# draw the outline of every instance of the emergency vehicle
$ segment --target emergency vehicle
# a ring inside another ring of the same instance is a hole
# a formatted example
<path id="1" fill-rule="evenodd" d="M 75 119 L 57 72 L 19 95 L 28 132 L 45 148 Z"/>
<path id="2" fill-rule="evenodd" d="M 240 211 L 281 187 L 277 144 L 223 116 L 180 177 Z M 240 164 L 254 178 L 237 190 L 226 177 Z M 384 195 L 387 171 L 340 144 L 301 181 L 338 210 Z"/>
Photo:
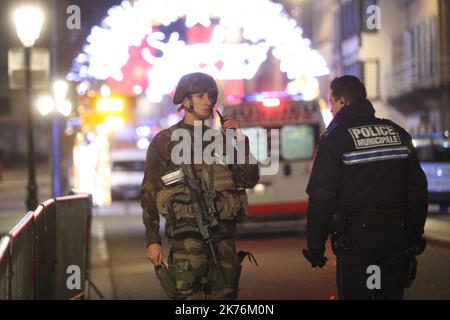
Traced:
<path id="1" fill-rule="evenodd" d="M 146 150 L 130 149 L 120 149 L 111 151 L 110 157 L 111 163 L 111 196 L 112 200 L 135 200 L 139 199 L 141 186 L 144 175 L 146 156 Z"/>
<path id="2" fill-rule="evenodd" d="M 279 157 L 279 167 L 275 174 L 269 175 L 261 175 L 259 183 L 252 189 L 247 191 L 249 202 L 249 219 L 254 220 L 279 220 L 296 218 L 306 213 L 308 200 L 306 192 L 306 187 L 311 173 L 313 156 L 319 140 L 320 135 L 325 129 L 320 107 L 317 101 L 304 101 L 300 95 L 296 96 L 280 93 L 261 93 L 244 98 L 242 103 L 235 105 L 227 105 L 223 107 L 223 115 L 239 119 L 243 133 L 249 137 L 250 145 L 250 150 L 260 164 L 272 158 L 272 162 Z M 271 129 L 279 129 L 279 139 L 274 139 L 274 133 Z"/>

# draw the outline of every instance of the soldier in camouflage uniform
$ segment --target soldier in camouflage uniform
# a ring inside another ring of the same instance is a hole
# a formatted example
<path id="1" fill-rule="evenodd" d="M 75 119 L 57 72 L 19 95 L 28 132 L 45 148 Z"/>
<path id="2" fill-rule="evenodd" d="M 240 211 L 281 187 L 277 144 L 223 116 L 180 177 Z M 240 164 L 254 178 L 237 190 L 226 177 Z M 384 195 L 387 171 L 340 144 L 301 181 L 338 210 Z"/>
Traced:
<path id="1" fill-rule="evenodd" d="M 202 180 L 208 188 L 213 188 L 218 196 L 214 200 L 219 216 L 219 226 L 214 232 L 212 238 L 218 265 L 212 263 L 210 248 L 199 234 L 189 234 L 184 237 L 174 237 L 174 229 L 184 226 L 196 225 L 192 205 L 188 203 L 174 203 L 175 220 L 168 217 L 167 200 L 173 193 L 190 194 L 183 185 L 166 187 L 160 178 L 181 168 L 171 161 L 171 151 L 178 141 L 171 141 L 172 132 L 176 129 L 187 129 L 193 138 L 194 121 L 202 121 L 202 131 L 209 129 L 203 122 L 212 117 L 213 108 L 217 100 L 218 90 L 213 78 L 203 73 L 192 73 L 182 77 L 176 89 L 173 101 L 175 105 L 181 104 L 177 111 L 185 110 L 184 119 L 175 125 L 158 133 L 151 142 L 147 154 L 145 173 L 141 190 L 141 205 L 143 209 L 143 222 L 146 228 L 147 248 L 147 258 L 156 266 L 163 265 L 164 254 L 159 233 L 160 214 L 166 219 L 165 234 L 171 244 L 171 248 L 168 255 L 168 267 L 176 289 L 175 294 L 168 294 L 171 298 L 180 299 L 236 299 L 243 255 L 236 253 L 235 241 L 236 225 L 246 213 L 247 207 L 245 188 L 253 188 L 259 179 L 259 169 L 249 150 L 248 138 L 238 131 L 237 139 L 241 141 L 245 140 L 245 164 L 194 164 L 196 176 Z M 239 122 L 232 118 L 225 117 L 222 129 L 239 129 Z M 235 159 L 237 150 L 233 148 Z M 204 149 L 206 143 L 202 143 Z"/>

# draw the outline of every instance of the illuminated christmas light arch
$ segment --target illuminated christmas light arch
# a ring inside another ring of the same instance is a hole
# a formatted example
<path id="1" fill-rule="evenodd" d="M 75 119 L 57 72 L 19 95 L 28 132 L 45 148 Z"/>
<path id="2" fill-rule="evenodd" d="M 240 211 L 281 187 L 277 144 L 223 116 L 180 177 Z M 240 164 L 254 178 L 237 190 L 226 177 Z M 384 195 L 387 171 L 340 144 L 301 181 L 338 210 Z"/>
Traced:
<path id="1" fill-rule="evenodd" d="M 329 70 L 324 59 L 316 50 L 312 49 L 310 40 L 302 37 L 303 30 L 290 18 L 281 5 L 265 0 L 138 0 L 132 5 L 128 0 L 124 0 L 121 5 L 110 8 L 107 17 L 103 20 L 102 25 L 93 27 L 81 54 L 76 58 L 72 72 L 68 74 L 68 79 L 78 81 L 92 78 L 102 80 L 110 78 L 120 82 L 124 76 L 121 69 L 130 60 L 129 47 L 139 47 L 145 38 L 150 47 L 158 49 L 163 52 L 162 56 L 156 56 L 147 48 L 142 48 L 141 55 L 152 67 L 148 72 L 148 77 L 151 84 L 147 92 L 148 96 L 156 97 L 171 93 L 182 75 L 190 72 L 201 71 L 208 73 L 218 80 L 245 79 L 253 78 L 261 64 L 266 60 L 270 48 L 274 57 L 280 59 L 280 71 L 285 72 L 289 79 L 305 78 L 309 79 L 328 74 Z M 188 45 L 181 40 L 177 32 L 172 32 L 166 40 L 164 35 L 153 27 L 168 26 L 180 19 L 185 19 L 186 28 L 191 28 L 198 24 L 205 27 L 210 27 L 213 19 L 220 22 L 214 28 L 209 42 Z M 244 42 L 236 43 L 240 37 Z"/>

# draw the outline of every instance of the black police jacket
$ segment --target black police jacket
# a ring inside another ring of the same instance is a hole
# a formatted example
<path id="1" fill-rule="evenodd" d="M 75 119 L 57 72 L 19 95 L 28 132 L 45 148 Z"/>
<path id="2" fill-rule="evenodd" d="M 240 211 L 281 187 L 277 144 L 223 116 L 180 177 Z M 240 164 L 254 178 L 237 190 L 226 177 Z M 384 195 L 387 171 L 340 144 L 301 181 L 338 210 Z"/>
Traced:
<path id="1" fill-rule="evenodd" d="M 369 101 L 365 100 L 345 106 L 335 117 L 321 138 L 315 157 L 312 172 L 307 189 L 309 197 L 307 236 L 308 246 L 311 250 L 324 250 L 326 240 L 328 235 L 331 216 L 334 210 L 344 208 L 357 210 L 377 205 L 390 206 L 406 206 L 408 217 L 407 234 L 409 242 L 413 243 L 422 235 L 427 212 L 427 183 L 426 178 L 420 166 L 418 158 L 410 136 L 405 130 L 390 120 L 376 118 L 374 109 Z"/>

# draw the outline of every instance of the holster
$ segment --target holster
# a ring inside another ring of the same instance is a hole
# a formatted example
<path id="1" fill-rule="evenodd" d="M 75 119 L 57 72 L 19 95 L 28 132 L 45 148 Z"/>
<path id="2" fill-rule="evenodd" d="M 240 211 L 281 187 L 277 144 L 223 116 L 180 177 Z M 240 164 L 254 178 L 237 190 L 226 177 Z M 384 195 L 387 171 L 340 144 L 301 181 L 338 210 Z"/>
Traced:
<path id="1" fill-rule="evenodd" d="M 176 290 L 176 286 L 174 277 L 171 271 L 167 268 L 165 264 L 164 264 L 160 266 L 155 266 L 155 272 L 158 279 L 163 289 L 166 293 L 169 298 L 171 299 L 175 299 L 177 291 Z"/>
<path id="2" fill-rule="evenodd" d="M 416 255 L 413 255 L 409 257 L 407 268 L 406 277 L 405 281 L 404 288 L 410 288 L 412 284 L 416 277 L 417 267 L 418 262 L 415 256 Z"/>
<path id="3" fill-rule="evenodd" d="M 406 250 L 406 253 L 408 258 L 408 262 L 404 287 L 406 288 L 410 288 L 412 284 L 416 277 L 417 268 L 418 262 L 416 256 L 422 254 L 425 249 L 426 245 L 426 241 L 424 238 L 420 238 L 416 243 Z"/>
<path id="4" fill-rule="evenodd" d="M 343 251 L 347 250 L 350 245 L 350 240 L 348 236 L 348 228 L 346 218 L 344 212 L 341 210 L 336 210 L 332 215 L 332 219 L 330 225 L 330 235 L 333 253 L 336 255 L 338 251 Z"/>

